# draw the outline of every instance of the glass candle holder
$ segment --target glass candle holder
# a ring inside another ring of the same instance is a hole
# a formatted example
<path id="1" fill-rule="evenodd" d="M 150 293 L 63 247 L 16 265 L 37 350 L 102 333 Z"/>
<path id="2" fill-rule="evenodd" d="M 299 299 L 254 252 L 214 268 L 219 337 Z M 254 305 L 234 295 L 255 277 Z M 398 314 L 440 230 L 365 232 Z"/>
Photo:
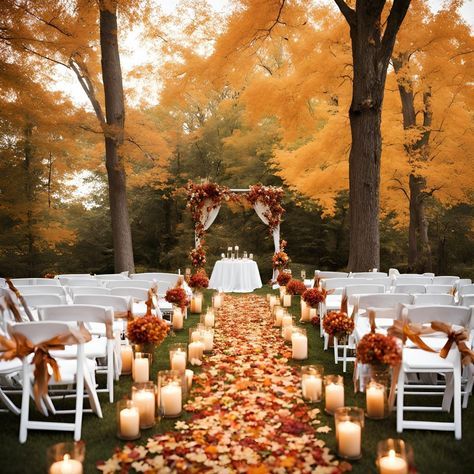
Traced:
<path id="1" fill-rule="evenodd" d="M 371 380 L 366 387 L 366 414 L 368 418 L 375 419 L 381 419 L 386 418 L 389 414 L 388 404 L 387 389 L 386 385 L 379 383 L 374 380 Z"/>
<path id="2" fill-rule="evenodd" d="M 175 418 L 180 416 L 182 411 L 183 391 L 182 382 L 183 384 L 183 374 L 176 371 L 171 370 L 167 371 L 158 371 L 158 403 L 160 415 L 166 418 Z"/>
<path id="3" fill-rule="evenodd" d="M 286 293 L 286 286 L 280 286 L 279 289 L 280 300 L 283 302 L 283 297 Z"/>
<path id="4" fill-rule="evenodd" d="M 300 300 L 300 305 L 301 313 L 300 322 L 310 322 L 311 318 L 310 317 L 310 311 L 311 309 L 303 299 Z"/>
<path id="5" fill-rule="evenodd" d="M 129 374 L 132 372 L 133 360 L 133 350 L 132 346 L 128 345 L 122 345 L 120 346 L 121 352 L 121 360 L 122 364 L 121 369 L 121 374 Z"/>
<path id="6" fill-rule="evenodd" d="M 195 292 L 192 297 L 191 310 L 192 313 L 196 314 L 200 314 L 202 312 L 203 294 L 199 292 Z"/>
<path id="7" fill-rule="evenodd" d="M 283 339 L 287 342 L 291 342 L 292 334 L 295 327 L 291 324 L 292 325 L 288 325 L 282 326 L 282 334 L 281 332 Z"/>
<path id="8" fill-rule="evenodd" d="M 306 272 L 305 270 L 301 270 L 301 279 L 304 281 L 306 278 Z"/>
<path id="9" fill-rule="evenodd" d="M 213 309 L 212 308 L 208 308 L 206 313 L 202 315 L 201 314 L 200 322 L 206 327 L 210 328 L 214 327 L 215 323 L 215 314 Z"/>
<path id="10" fill-rule="evenodd" d="M 249 259 L 253 260 L 254 256 L 253 253 L 250 253 L 249 255 Z"/>
<path id="11" fill-rule="evenodd" d="M 301 367 L 302 393 L 303 399 L 309 402 L 314 403 L 322 401 L 323 387 L 323 381 L 324 367 L 320 365 L 309 365 Z"/>
<path id="12" fill-rule="evenodd" d="M 188 358 L 191 365 L 201 365 L 202 363 L 203 355 L 205 347 L 204 343 L 200 340 L 195 340 L 197 341 L 190 342 L 188 346 Z"/>
<path id="13" fill-rule="evenodd" d="M 334 412 L 335 421 L 336 439 L 338 455 L 343 458 L 355 460 L 361 458 L 362 454 L 361 443 L 362 445 L 362 430 L 364 426 L 364 413 L 363 409 L 356 407 L 340 407 Z"/>
<path id="14" fill-rule="evenodd" d="M 139 383 L 134 383 L 132 386 L 132 399 L 139 412 L 139 423 L 140 429 L 147 429 L 153 427 L 155 424 L 156 391 L 154 382 Z"/>
<path id="15" fill-rule="evenodd" d="M 267 293 L 266 296 L 266 301 L 269 302 L 270 302 L 270 297 L 273 296 L 269 293 Z"/>
<path id="16" fill-rule="evenodd" d="M 50 474 L 61 474 L 66 473 L 79 474 L 83 474 L 83 463 L 85 456 L 85 443 L 81 441 L 77 442 L 65 442 L 56 444 L 48 448 L 47 452 L 48 472 Z"/>
<path id="17" fill-rule="evenodd" d="M 212 300 L 212 307 L 216 309 L 220 308 L 222 306 L 223 300 L 223 295 L 220 293 L 216 293 L 218 294 L 213 295 Z"/>
<path id="18" fill-rule="evenodd" d="M 123 399 L 117 402 L 117 437 L 124 440 L 134 440 L 140 438 L 140 414 L 138 408 L 133 400 Z"/>
<path id="19" fill-rule="evenodd" d="M 379 474 L 408 474 L 410 464 L 409 459 L 410 447 L 402 440 L 389 438 L 378 443 L 377 448 L 377 459 L 376 463 Z"/>
<path id="20" fill-rule="evenodd" d="M 188 394 L 192 386 L 193 378 L 194 374 L 193 370 L 189 369 L 186 369 L 185 373 L 187 388 L 188 392 Z"/>
<path id="21" fill-rule="evenodd" d="M 273 310 L 274 306 L 276 305 L 279 300 L 276 295 L 271 295 L 269 301 L 270 310 Z"/>
<path id="22" fill-rule="evenodd" d="M 171 320 L 171 322 L 173 330 L 178 331 L 183 329 L 184 320 L 184 316 L 183 312 L 181 308 L 177 306 L 173 306 L 173 310 Z"/>
<path id="23" fill-rule="evenodd" d="M 273 316 L 274 327 L 281 327 L 282 325 L 282 321 L 284 314 L 285 316 L 285 312 L 284 308 L 279 305 L 275 305 L 274 307 Z"/>
<path id="24" fill-rule="evenodd" d="M 175 370 L 183 373 L 186 369 L 187 361 L 187 343 L 176 343 L 171 345 L 169 351 L 170 362 L 170 366 L 171 370 Z"/>
<path id="25" fill-rule="evenodd" d="M 340 375 L 326 375 L 324 379 L 325 385 L 325 412 L 332 415 L 339 408 L 344 406 L 344 390 L 343 377 Z"/>
<path id="26" fill-rule="evenodd" d="M 210 352 L 213 350 L 214 336 L 214 329 L 212 328 L 205 327 L 200 330 L 201 336 L 201 341 L 204 345 L 204 352 Z"/>
<path id="27" fill-rule="evenodd" d="M 134 382 L 141 382 L 141 383 L 149 381 L 149 375 L 152 355 L 149 353 L 139 352 L 135 352 L 134 356 L 133 365 L 133 370 L 132 377 Z"/>
<path id="28" fill-rule="evenodd" d="M 248 258 L 248 254 L 247 251 L 244 251 L 243 256 L 244 259 L 247 259 Z"/>
<path id="29" fill-rule="evenodd" d="M 292 303 L 292 295 L 290 294 L 284 294 L 283 297 L 283 306 L 286 307 L 291 307 Z"/>
<path id="30" fill-rule="evenodd" d="M 305 328 L 294 327 L 292 333 L 291 337 L 292 351 L 292 359 L 297 360 L 303 360 L 308 358 L 308 342 L 306 330 Z"/>
<path id="31" fill-rule="evenodd" d="M 189 329 L 189 341 L 192 342 L 202 340 L 202 330 L 206 327 L 202 324 L 200 322 L 197 326 L 190 328 Z"/>

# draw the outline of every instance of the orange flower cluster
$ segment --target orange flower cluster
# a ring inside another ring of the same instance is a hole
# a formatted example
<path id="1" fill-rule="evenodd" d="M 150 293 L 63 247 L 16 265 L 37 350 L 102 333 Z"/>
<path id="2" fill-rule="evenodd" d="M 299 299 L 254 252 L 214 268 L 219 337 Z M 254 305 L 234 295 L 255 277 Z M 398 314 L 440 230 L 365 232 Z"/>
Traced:
<path id="1" fill-rule="evenodd" d="M 282 269 L 286 267 L 290 261 L 288 255 L 282 250 L 273 255 L 272 261 L 273 265 L 273 268 L 278 269 Z"/>
<path id="2" fill-rule="evenodd" d="M 357 346 L 357 357 L 360 362 L 366 364 L 385 364 L 393 366 L 401 363 L 402 351 L 400 344 L 396 338 L 377 333 L 369 333 L 362 338 Z"/>
<path id="3" fill-rule="evenodd" d="M 290 282 L 292 278 L 291 274 L 285 271 L 282 272 L 281 271 L 277 277 L 277 283 L 281 286 L 285 286 Z"/>
<path id="4" fill-rule="evenodd" d="M 127 337 L 133 344 L 144 344 L 149 343 L 159 345 L 165 338 L 169 330 L 168 325 L 162 319 L 152 315 L 145 316 L 136 318 L 129 321 L 127 327 Z"/>
<path id="5" fill-rule="evenodd" d="M 304 283 L 301 281 L 296 279 L 292 279 L 286 286 L 287 286 L 287 292 L 292 295 L 301 295 L 306 291 L 306 287 Z"/>
<path id="6" fill-rule="evenodd" d="M 165 297 L 166 301 L 168 301 L 168 302 L 176 305 L 183 309 L 187 306 L 188 303 L 186 293 L 184 289 L 180 287 L 176 287 L 171 289 L 167 290 Z"/>
<path id="7" fill-rule="evenodd" d="M 191 276 L 189 280 L 189 286 L 194 289 L 207 288 L 209 284 L 209 279 L 204 269 L 201 269 Z"/>
<path id="8" fill-rule="evenodd" d="M 319 303 L 324 302 L 328 293 L 325 289 L 317 288 L 307 289 L 302 295 L 302 299 L 312 308 L 317 308 Z"/>
<path id="9" fill-rule="evenodd" d="M 323 320 L 323 328 L 326 333 L 332 336 L 335 336 L 339 338 L 346 335 L 350 335 L 353 331 L 355 326 L 354 320 L 350 317 L 344 312 L 332 311 L 325 316 Z"/>

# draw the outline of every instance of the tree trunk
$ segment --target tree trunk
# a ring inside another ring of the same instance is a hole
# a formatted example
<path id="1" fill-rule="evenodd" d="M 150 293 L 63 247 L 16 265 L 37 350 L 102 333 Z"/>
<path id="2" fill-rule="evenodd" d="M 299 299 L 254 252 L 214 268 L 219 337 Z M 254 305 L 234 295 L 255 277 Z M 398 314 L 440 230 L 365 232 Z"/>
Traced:
<path id="1" fill-rule="evenodd" d="M 35 276 L 35 262 L 36 258 L 35 251 L 35 242 L 33 226 L 34 222 L 33 215 L 33 202 L 34 198 L 33 185 L 33 178 L 31 170 L 31 161 L 33 157 L 33 149 L 31 140 L 33 127 L 29 122 L 25 127 L 24 132 L 24 161 L 25 179 L 24 184 L 25 196 L 27 200 L 26 225 L 27 225 L 26 233 L 27 241 L 27 258 L 28 276 L 33 277 Z"/>
<path id="2" fill-rule="evenodd" d="M 382 23 L 382 13 L 387 0 L 356 0 L 355 11 L 343 0 L 334 0 L 349 24 L 352 47 L 353 69 L 353 92 L 349 115 L 351 127 L 352 143 L 349 160 L 350 249 L 348 267 L 349 271 L 365 271 L 380 266 L 379 209 L 379 197 L 381 150 L 381 114 L 387 70 L 398 30 L 405 16 L 411 0 L 394 0 L 388 18 Z M 383 24 L 386 29 L 382 32 Z"/>
<path id="3" fill-rule="evenodd" d="M 116 272 L 127 271 L 134 272 L 134 264 L 132 240 L 128 209 L 126 186 L 126 177 L 121 149 L 123 143 L 125 114 L 122 78 L 117 35 L 117 1 L 103 0 L 100 4 L 100 35 L 102 71 L 105 99 L 106 120 L 107 124 L 105 131 L 106 166 L 108 177 L 108 186 L 113 239 L 115 268 Z"/>

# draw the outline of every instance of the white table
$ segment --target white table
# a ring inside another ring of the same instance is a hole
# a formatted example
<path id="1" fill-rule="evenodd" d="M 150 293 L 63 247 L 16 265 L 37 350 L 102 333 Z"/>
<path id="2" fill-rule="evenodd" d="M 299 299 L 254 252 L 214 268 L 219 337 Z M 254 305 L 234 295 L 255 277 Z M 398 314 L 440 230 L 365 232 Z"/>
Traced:
<path id="1" fill-rule="evenodd" d="M 225 292 L 231 292 L 246 293 L 251 292 L 258 288 L 262 288 L 262 282 L 256 262 L 249 259 L 223 259 L 216 262 L 213 269 L 209 284 L 209 288 L 221 290 Z"/>

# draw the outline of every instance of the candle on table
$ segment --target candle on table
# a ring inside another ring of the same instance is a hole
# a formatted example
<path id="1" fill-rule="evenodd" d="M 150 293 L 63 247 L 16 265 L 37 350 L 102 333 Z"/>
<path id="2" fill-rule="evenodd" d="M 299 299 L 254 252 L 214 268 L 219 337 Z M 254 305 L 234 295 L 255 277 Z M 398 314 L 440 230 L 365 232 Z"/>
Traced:
<path id="1" fill-rule="evenodd" d="M 221 259 L 225 259 L 225 254 L 223 253 L 221 253 Z"/>
<path id="2" fill-rule="evenodd" d="M 307 336 L 297 331 L 293 331 L 291 336 L 292 348 L 292 358 L 299 360 L 306 359 L 308 356 L 308 345 Z"/>
<path id="3" fill-rule="evenodd" d="M 360 424 L 350 421 L 341 421 L 336 424 L 338 449 L 338 454 L 343 457 L 350 458 L 358 458 L 361 454 L 361 428 Z"/>
<path id="4" fill-rule="evenodd" d="M 127 374 L 131 372 L 132 371 L 133 353 L 132 347 L 128 345 L 122 345 L 121 348 L 121 354 L 122 366 L 121 373 L 123 374 Z"/>
<path id="5" fill-rule="evenodd" d="M 236 245 L 234 248 L 235 251 L 238 251 L 239 250 L 239 246 Z"/>
<path id="6" fill-rule="evenodd" d="M 133 439 L 139 436 L 139 428 L 140 422 L 139 411 L 137 407 L 131 407 L 129 408 L 125 408 L 120 411 L 120 417 L 119 419 L 120 427 L 119 431 L 122 438 L 127 439 Z"/>
<path id="7" fill-rule="evenodd" d="M 192 387 L 193 377 L 194 374 L 193 370 L 189 369 L 186 369 L 185 374 L 187 385 L 188 390 Z"/>
<path id="8" fill-rule="evenodd" d="M 389 450 L 388 456 L 384 456 L 378 459 L 379 466 L 379 470 L 380 474 L 408 474 L 408 465 L 406 460 L 399 456 L 397 456 L 394 450 Z"/>
<path id="9" fill-rule="evenodd" d="M 284 294 L 283 297 L 283 306 L 286 307 L 291 307 L 291 301 L 292 299 L 290 294 Z"/>
<path id="10" fill-rule="evenodd" d="M 182 407 L 182 390 L 180 386 L 170 383 L 170 384 L 163 386 L 160 391 L 160 405 L 162 409 L 162 415 L 170 417 L 177 416 L 181 413 Z"/>
<path id="11" fill-rule="evenodd" d="M 382 385 L 372 381 L 368 385 L 366 389 L 366 400 L 367 416 L 373 418 L 383 418 L 385 415 L 385 387 Z"/>
<path id="12" fill-rule="evenodd" d="M 182 308 L 174 308 L 172 317 L 172 321 L 173 329 L 178 330 L 184 329 L 183 328 L 183 318 L 184 320 L 183 313 L 181 309 Z"/>
<path id="13" fill-rule="evenodd" d="M 176 370 L 180 372 L 184 372 L 186 368 L 186 354 L 184 351 L 178 350 L 172 354 L 171 363 L 171 370 Z"/>
<path id="14" fill-rule="evenodd" d="M 155 422 L 155 396 L 153 392 L 148 390 L 138 390 L 133 393 L 132 398 L 138 410 L 139 414 L 139 427 L 143 429 L 148 428 L 153 426 Z"/>
<path id="15" fill-rule="evenodd" d="M 253 260 L 254 255 L 252 254 L 254 253 L 250 253 L 249 255 L 249 259 Z"/>
<path id="16" fill-rule="evenodd" d="M 325 390 L 326 407 L 326 411 L 333 414 L 336 409 L 344 406 L 344 389 L 343 385 L 338 383 L 330 382 L 331 383 L 326 383 Z"/>
<path id="17" fill-rule="evenodd" d="M 145 382 L 149 381 L 149 362 L 148 358 L 134 358 L 133 377 L 134 382 Z"/>
<path id="18" fill-rule="evenodd" d="M 52 464 L 49 471 L 50 474 L 83 474 L 83 466 L 81 462 L 75 459 L 71 459 L 69 454 L 65 454 L 62 461 L 58 461 Z"/>

